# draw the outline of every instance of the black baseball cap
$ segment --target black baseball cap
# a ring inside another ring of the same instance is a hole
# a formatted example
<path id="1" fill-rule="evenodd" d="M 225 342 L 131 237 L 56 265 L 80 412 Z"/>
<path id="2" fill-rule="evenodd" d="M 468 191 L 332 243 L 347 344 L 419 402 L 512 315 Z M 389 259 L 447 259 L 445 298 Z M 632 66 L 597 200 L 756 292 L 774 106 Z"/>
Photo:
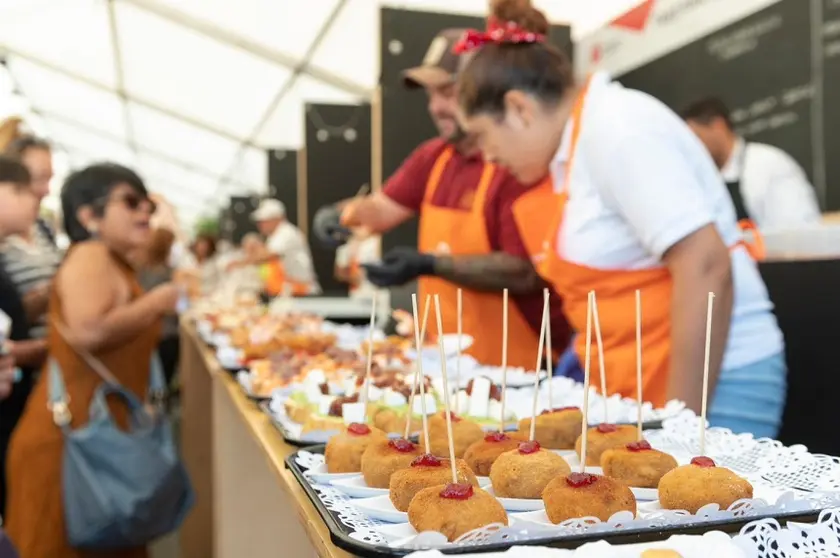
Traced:
<path id="1" fill-rule="evenodd" d="M 402 72 L 404 84 L 407 88 L 412 89 L 428 87 L 439 87 L 453 82 L 456 78 L 460 65 L 460 56 L 452 51 L 454 47 L 465 33 L 467 29 L 445 29 L 436 35 L 429 47 L 421 65 Z"/>

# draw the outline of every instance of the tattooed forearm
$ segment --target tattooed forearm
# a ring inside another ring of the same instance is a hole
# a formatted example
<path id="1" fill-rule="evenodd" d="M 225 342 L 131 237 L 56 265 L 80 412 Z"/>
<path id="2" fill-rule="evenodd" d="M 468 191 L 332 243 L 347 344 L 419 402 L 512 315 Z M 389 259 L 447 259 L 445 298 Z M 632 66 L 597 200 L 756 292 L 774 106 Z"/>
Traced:
<path id="1" fill-rule="evenodd" d="M 543 288 L 544 283 L 529 260 L 520 258 L 500 252 L 485 255 L 438 256 L 435 261 L 435 275 L 466 288 L 481 291 L 498 291 L 508 287 L 511 294 L 518 295 L 536 292 Z"/>

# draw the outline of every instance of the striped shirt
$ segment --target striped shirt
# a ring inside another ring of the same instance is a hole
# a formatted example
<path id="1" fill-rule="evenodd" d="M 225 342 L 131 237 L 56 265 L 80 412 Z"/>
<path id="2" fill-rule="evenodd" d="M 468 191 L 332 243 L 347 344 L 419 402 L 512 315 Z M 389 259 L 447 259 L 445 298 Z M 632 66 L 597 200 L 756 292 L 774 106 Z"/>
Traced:
<path id="1" fill-rule="evenodd" d="M 51 241 L 37 223 L 33 228 L 31 235 L 31 240 L 16 236 L 6 238 L 0 246 L 4 257 L 5 268 L 22 297 L 34 289 L 52 280 L 63 258 L 63 254 Z M 30 336 L 36 339 L 44 337 L 46 333 L 46 314 L 31 325 Z"/>

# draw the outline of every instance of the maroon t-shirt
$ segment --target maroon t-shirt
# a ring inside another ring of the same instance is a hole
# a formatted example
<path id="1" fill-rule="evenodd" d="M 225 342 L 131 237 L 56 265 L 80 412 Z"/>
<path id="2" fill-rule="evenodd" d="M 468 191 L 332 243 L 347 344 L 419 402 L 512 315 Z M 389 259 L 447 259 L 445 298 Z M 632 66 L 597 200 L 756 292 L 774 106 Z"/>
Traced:
<path id="1" fill-rule="evenodd" d="M 530 257 L 521 238 L 512 209 L 514 201 L 530 188 L 520 183 L 504 169 L 497 168 L 487 194 L 484 212 L 487 233 L 492 250 L 506 253 L 525 259 Z M 430 174 L 435 163 L 448 145 L 444 140 L 436 138 L 422 144 L 410 154 L 400 167 L 387 181 L 383 188 L 383 193 L 397 203 L 415 212 L 420 212 Z M 470 210 L 485 164 L 480 154 L 465 156 L 455 152 L 442 173 L 441 181 L 429 203 L 435 206 L 454 209 Z M 552 347 L 560 352 L 568 345 L 571 332 L 562 310 L 562 301 L 552 289 L 551 307 Z M 542 292 L 510 297 L 538 336 L 541 326 L 543 302 Z"/>

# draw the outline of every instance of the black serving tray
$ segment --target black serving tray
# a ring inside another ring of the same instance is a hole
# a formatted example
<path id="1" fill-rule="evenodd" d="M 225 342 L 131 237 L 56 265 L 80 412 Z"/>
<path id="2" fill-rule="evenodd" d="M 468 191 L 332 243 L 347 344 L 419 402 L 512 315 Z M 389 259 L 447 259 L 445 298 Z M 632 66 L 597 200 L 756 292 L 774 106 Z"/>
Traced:
<path id="1" fill-rule="evenodd" d="M 502 552 L 513 546 L 538 546 L 568 549 L 573 549 L 590 542 L 604 540 L 612 544 L 627 544 L 653 542 L 664 540 L 674 535 L 699 535 L 714 530 L 737 534 L 743 526 L 756 520 L 773 517 L 783 526 L 788 522 L 815 523 L 819 516 L 818 512 L 790 512 L 783 514 L 701 522 L 693 525 L 683 525 L 677 528 L 649 528 L 618 531 L 614 534 L 602 532 L 543 538 L 526 541 L 515 541 L 511 543 L 496 543 L 477 546 L 438 548 L 441 553 L 448 555 L 455 555 L 496 552 Z M 305 470 L 296 463 L 297 451 L 286 458 L 285 464 L 300 484 L 329 530 L 332 543 L 338 547 L 362 558 L 385 558 L 405 556 L 417 550 L 364 543 L 349 537 L 353 531 L 342 523 L 337 514 L 326 508 L 315 490 L 303 474 Z M 310 453 L 324 454 L 325 444 L 303 448 Z"/>

